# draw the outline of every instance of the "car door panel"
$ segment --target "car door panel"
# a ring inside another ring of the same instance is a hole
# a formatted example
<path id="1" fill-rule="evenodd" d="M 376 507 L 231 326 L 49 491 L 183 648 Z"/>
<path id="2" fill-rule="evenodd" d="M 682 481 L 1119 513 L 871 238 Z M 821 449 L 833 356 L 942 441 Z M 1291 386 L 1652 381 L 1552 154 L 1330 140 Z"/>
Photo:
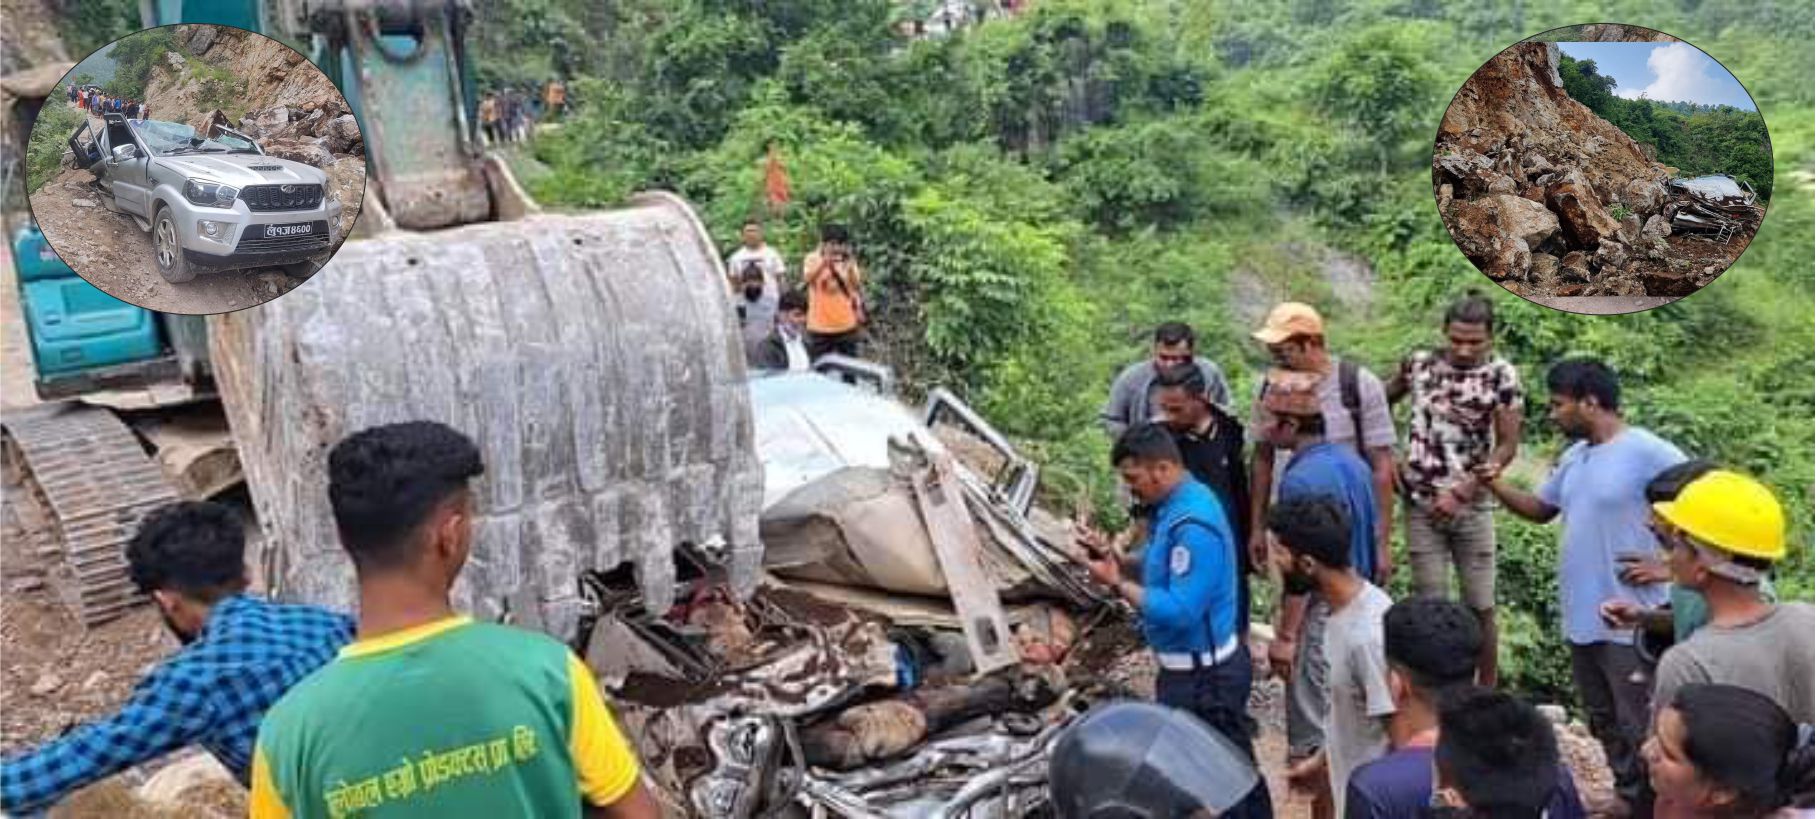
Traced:
<path id="1" fill-rule="evenodd" d="M 67 143 L 71 150 L 77 167 L 81 169 L 89 169 L 103 157 L 100 137 L 92 128 L 90 122 L 85 120 L 69 138 Z"/>

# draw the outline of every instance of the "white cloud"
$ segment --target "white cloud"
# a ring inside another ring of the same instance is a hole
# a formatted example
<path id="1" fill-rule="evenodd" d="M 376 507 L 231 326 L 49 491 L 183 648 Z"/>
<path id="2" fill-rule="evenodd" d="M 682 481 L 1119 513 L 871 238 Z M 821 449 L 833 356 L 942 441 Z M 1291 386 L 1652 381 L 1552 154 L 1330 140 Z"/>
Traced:
<path id="1" fill-rule="evenodd" d="M 1654 48 L 1647 59 L 1647 66 L 1656 79 L 1643 88 L 1617 88 L 1614 93 L 1622 98 L 1633 99 L 1643 95 L 1649 99 L 1661 101 L 1684 101 L 1705 104 L 1722 103 L 1725 89 L 1720 81 L 1708 73 L 1711 67 L 1719 68 L 1713 61 L 1693 46 L 1680 42 Z"/>

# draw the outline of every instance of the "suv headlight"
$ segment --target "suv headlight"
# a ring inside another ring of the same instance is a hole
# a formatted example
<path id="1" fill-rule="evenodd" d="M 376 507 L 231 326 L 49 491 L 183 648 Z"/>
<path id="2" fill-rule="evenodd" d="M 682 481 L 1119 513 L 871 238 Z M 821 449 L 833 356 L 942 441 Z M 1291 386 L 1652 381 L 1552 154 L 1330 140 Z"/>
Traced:
<path id="1" fill-rule="evenodd" d="M 206 179 L 188 179 L 184 186 L 183 193 L 190 202 L 200 206 L 231 207 L 237 196 L 238 188 Z"/>

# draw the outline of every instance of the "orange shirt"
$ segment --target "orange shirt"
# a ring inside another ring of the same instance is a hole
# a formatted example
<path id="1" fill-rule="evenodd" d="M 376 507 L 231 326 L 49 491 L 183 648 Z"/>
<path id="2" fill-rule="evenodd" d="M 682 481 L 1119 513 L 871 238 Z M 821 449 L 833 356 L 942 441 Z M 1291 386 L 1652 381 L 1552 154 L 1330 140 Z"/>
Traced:
<path id="1" fill-rule="evenodd" d="M 821 271 L 820 252 L 816 250 L 807 255 L 803 262 L 803 277 L 808 286 L 808 309 L 806 330 L 817 333 L 841 333 L 856 329 L 859 325 L 857 301 L 862 291 L 862 271 L 854 261 L 848 261 L 835 270 Z"/>

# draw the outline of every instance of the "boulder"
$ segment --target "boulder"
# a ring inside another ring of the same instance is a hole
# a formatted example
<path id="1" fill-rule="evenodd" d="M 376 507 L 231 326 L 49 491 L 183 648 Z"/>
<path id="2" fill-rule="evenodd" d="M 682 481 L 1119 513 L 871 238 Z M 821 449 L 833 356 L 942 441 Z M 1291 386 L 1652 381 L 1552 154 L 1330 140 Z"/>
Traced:
<path id="1" fill-rule="evenodd" d="M 1555 278 L 1560 264 L 1558 257 L 1543 253 L 1532 253 L 1531 258 L 1529 279 L 1535 283 Z"/>
<path id="2" fill-rule="evenodd" d="M 1496 170 L 1494 160 L 1473 151 L 1467 150 L 1435 158 L 1434 165 L 1440 174 L 1440 180 L 1455 183 L 1457 192 L 1465 199 L 1473 199 L 1486 195 L 1502 193 L 1516 193 L 1517 187 L 1513 178 Z"/>
<path id="3" fill-rule="evenodd" d="M 1563 82 L 1559 71 L 1560 61 L 1560 50 L 1556 43 L 1544 43 L 1544 58 L 1546 66 L 1546 71 L 1544 78 L 1549 81 L 1550 85 L 1555 88 L 1563 89 Z"/>
<path id="4" fill-rule="evenodd" d="M 1546 191 L 1547 204 L 1557 214 L 1565 235 L 1574 247 L 1593 248 L 1603 239 L 1618 236 L 1619 225 L 1607 211 L 1602 202 L 1579 172 L 1573 170 L 1551 184 Z"/>
<path id="5" fill-rule="evenodd" d="M 1640 216 L 1636 213 L 1629 213 L 1620 223 L 1619 232 L 1620 240 L 1629 245 L 1635 245 L 1639 243 L 1642 230 L 1642 224 Z"/>
<path id="6" fill-rule="evenodd" d="M 1541 204 L 1518 196 L 1502 194 L 1489 197 L 1481 203 L 1491 209 L 1503 234 L 1521 239 L 1530 247 L 1536 247 L 1559 231 L 1560 227 L 1557 217 Z"/>
<path id="7" fill-rule="evenodd" d="M 1475 151 L 1464 150 L 1442 154 L 1434 159 L 1434 165 L 1439 172 L 1453 181 L 1459 181 L 1477 171 L 1490 168 L 1493 162 Z"/>
<path id="8" fill-rule="evenodd" d="M 212 25 L 196 25 L 193 29 L 187 43 L 190 53 L 199 55 L 206 51 L 213 43 L 218 29 Z"/>
<path id="9" fill-rule="evenodd" d="M 1556 272 L 1559 278 L 1570 281 L 1585 282 L 1589 280 L 1589 256 L 1581 251 L 1575 251 L 1565 255 L 1559 262 Z"/>
<path id="10" fill-rule="evenodd" d="M 1617 241 L 1609 239 L 1603 239 L 1599 244 L 1593 258 L 1594 262 L 1603 270 L 1617 270 L 1627 263 L 1629 256 L 1626 246 Z"/>
<path id="11" fill-rule="evenodd" d="M 1538 177 L 1553 171 L 1555 167 L 1546 157 L 1535 152 L 1530 152 L 1525 155 L 1522 164 L 1523 172 L 1527 178 Z"/>
<path id="12" fill-rule="evenodd" d="M 1670 235 L 1671 231 L 1670 221 L 1661 214 L 1653 214 L 1645 223 L 1641 232 L 1642 239 L 1647 242 L 1661 241 Z"/>
<path id="13" fill-rule="evenodd" d="M 327 123 L 323 128 L 326 144 L 333 153 L 350 153 L 354 146 L 363 142 L 362 135 L 353 115 L 347 114 L 335 118 Z"/>
<path id="14" fill-rule="evenodd" d="M 1698 288 L 1696 277 L 1690 273 L 1676 270 L 1647 270 L 1641 274 L 1641 280 L 1646 295 L 1659 296 L 1686 296 L 1695 292 Z"/>
<path id="15" fill-rule="evenodd" d="M 1542 225 L 1533 226 L 1529 217 L 1508 213 L 1508 201 L 1533 205 L 1517 197 L 1500 195 L 1477 201 L 1452 201 L 1447 226 L 1466 256 L 1494 280 L 1525 278 L 1530 264 L 1530 245 L 1519 235 L 1508 228 L 1509 220 L 1524 230 L 1543 235 Z"/>
<path id="16" fill-rule="evenodd" d="M 288 139 L 280 139 L 267 142 L 263 147 L 267 154 L 321 168 L 332 166 L 336 160 L 328 148 L 315 141 Z"/>
<path id="17" fill-rule="evenodd" d="M 1643 218 L 1657 214 L 1665 202 L 1667 197 L 1664 187 L 1656 181 L 1649 179 L 1637 178 L 1629 181 L 1622 191 L 1622 202 Z"/>
<path id="18" fill-rule="evenodd" d="M 1644 296 L 1648 294 L 1646 286 L 1636 277 L 1623 274 L 1609 278 L 1605 278 L 1593 284 L 1586 290 L 1585 295 L 1598 296 Z"/>

